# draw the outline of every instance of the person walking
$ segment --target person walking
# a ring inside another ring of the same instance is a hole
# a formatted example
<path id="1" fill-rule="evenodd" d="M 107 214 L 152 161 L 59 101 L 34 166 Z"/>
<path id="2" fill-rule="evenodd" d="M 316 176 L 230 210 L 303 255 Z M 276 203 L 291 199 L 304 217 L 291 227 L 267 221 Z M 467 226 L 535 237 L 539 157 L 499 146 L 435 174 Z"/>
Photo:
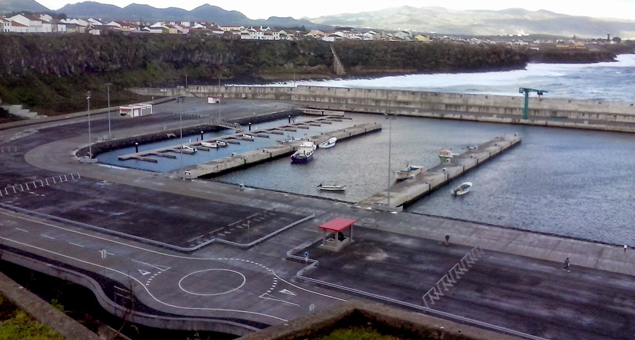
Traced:
<path id="1" fill-rule="evenodd" d="M 567 270 L 565 271 L 570 272 L 570 259 L 567 257 L 564 263 L 564 264 L 563 270 Z"/>
<path id="2" fill-rule="evenodd" d="M 445 245 L 448 246 L 449 244 L 450 235 L 445 235 Z"/>

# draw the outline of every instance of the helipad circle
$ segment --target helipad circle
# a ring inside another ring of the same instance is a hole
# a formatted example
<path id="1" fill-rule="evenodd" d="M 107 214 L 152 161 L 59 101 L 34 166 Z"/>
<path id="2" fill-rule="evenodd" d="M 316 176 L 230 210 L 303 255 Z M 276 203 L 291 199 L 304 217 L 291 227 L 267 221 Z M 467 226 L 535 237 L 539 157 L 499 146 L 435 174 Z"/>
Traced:
<path id="1" fill-rule="evenodd" d="M 179 288 L 185 292 L 193 295 L 202 296 L 213 296 L 225 294 L 238 290 L 245 284 L 246 280 L 245 276 L 241 273 L 237 271 L 225 269 L 208 269 L 190 273 L 182 278 L 179 282 Z"/>

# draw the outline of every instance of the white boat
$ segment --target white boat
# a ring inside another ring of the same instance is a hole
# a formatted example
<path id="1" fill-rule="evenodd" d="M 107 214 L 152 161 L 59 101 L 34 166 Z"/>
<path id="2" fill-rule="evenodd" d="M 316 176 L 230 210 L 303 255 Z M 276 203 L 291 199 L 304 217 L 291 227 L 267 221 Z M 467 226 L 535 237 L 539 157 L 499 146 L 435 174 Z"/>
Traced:
<path id="1" fill-rule="evenodd" d="M 216 143 L 218 147 L 226 147 L 229 145 L 226 142 L 219 140 L 218 140 L 213 143 Z"/>
<path id="2" fill-rule="evenodd" d="M 218 143 L 214 142 L 201 142 L 201 144 L 203 147 L 212 148 L 217 148 L 219 147 Z"/>
<path id="3" fill-rule="evenodd" d="M 330 148 L 334 146 L 335 146 L 337 139 L 336 137 L 332 137 L 327 140 L 319 144 L 319 148 Z"/>
<path id="4" fill-rule="evenodd" d="M 396 181 L 400 181 L 412 178 L 418 174 L 423 172 L 424 167 L 419 165 L 413 165 L 409 164 L 406 168 L 394 172 L 395 174 L 395 179 Z"/>
<path id="5" fill-rule="evenodd" d="M 317 186 L 320 189 L 318 190 L 329 191 L 345 191 L 346 189 L 346 185 L 328 184 L 321 184 Z"/>
<path id="6" fill-rule="evenodd" d="M 187 151 L 189 153 L 196 153 L 197 149 L 186 145 L 181 146 L 182 150 Z"/>
<path id="7" fill-rule="evenodd" d="M 452 195 L 458 196 L 463 195 L 467 193 L 471 190 L 472 184 L 471 182 L 464 182 L 455 188 L 451 190 Z"/>
<path id="8" fill-rule="evenodd" d="M 300 145 L 295 153 L 291 157 L 292 163 L 306 163 L 310 162 L 313 158 L 313 154 L 317 147 L 314 142 L 307 141 L 303 141 Z"/>
<path id="9" fill-rule="evenodd" d="M 246 134 L 242 134 L 242 135 L 238 137 L 244 140 L 247 140 L 252 141 L 256 138 L 252 135 Z"/>

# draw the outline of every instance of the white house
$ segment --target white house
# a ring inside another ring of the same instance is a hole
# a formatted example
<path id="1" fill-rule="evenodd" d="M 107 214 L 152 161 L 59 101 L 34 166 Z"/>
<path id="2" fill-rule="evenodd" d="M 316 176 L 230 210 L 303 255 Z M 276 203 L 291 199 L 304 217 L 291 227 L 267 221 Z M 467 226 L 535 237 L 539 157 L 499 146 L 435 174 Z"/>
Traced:
<path id="1" fill-rule="evenodd" d="M 7 33 L 12 32 L 12 21 L 9 20 L 4 18 L 0 18 L 0 32 Z"/>
<path id="2" fill-rule="evenodd" d="M 16 22 L 12 22 L 11 25 L 11 32 L 16 33 L 29 33 L 29 26 L 21 24 L 22 23 Z"/>

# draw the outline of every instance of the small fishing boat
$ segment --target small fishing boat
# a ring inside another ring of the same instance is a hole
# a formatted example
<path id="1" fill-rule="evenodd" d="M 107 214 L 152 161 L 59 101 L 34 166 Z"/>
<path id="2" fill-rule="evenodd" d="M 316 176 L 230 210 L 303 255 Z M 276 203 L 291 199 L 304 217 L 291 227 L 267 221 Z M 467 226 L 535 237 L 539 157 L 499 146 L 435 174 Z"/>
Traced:
<path id="1" fill-rule="evenodd" d="M 335 146 L 337 139 L 336 137 L 332 137 L 327 140 L 319 144 L 319 148 L 330 148 Z"/>
<path id="2" fill-rule="evenodd" d="M 451 190 L 452 195 L 457 196 L 463 195 L 467 193 L 471 190 L 472 184 L 471 182 L 464 182 L 455 188 Z"/>
<path id="3" fill-rule="evenodd" d="M 424 167 L 419 165 L 414 165 L 409 164 L 407 167 L 401 170 L 393 172 L 395 173 L 395 179 L 396 181 L 400 181 L 412 178 L 418 174 L 423 172 Z"/>
<path id="4" fill-rule="evenodd" d="M 314 151 L 309 149 L 300 149 L 295 152 L 291 157 L 292 163 L 306 163 L 310 162 L 313 158 L 313 155 Z"/>
<path id="5" fill-rule="evenodd" d="M 345 191 L 346 189 L 346 185 L 330 184 L 321 184 L 317 186 L 319 190 L 328 191 Z"/>
<path id="6" fill-rule="evenodd" d="M 181 153 L 188 153 L 192 154 L 197 152 L 197 149 L 186 145 L 184 145 L 180 148 L 183 150 Z"/>
<path id="7" fill-rule="evenodd" d="M 314 152 L 317 147 L 314 142 L 306 141 L 301 143 L 297 150 L 291 157 L 292 163 L 307 163 L 313 159 Z"/>
<path id="8" fill-rule="evenodd" d="M 201 142 L 201 144 L 203 147 L 212 148 L 217 148 L 219 147 L 218 143 L 214 142 Z"/>
<path id="9" fill-rule="evenodd" d="M 220 140 L 218 140 L 213 143 L 216 143 L 218 147 L 227 147 L 228 145 L 228 143 Z"/>
<path id="10" fill-rule="evenodd" d="M 255 137 L 252 135 L 247 134 L 243 134 L 239 136 L 239 138 L 244 140 L 253 141 L 255 140 Z"/>

